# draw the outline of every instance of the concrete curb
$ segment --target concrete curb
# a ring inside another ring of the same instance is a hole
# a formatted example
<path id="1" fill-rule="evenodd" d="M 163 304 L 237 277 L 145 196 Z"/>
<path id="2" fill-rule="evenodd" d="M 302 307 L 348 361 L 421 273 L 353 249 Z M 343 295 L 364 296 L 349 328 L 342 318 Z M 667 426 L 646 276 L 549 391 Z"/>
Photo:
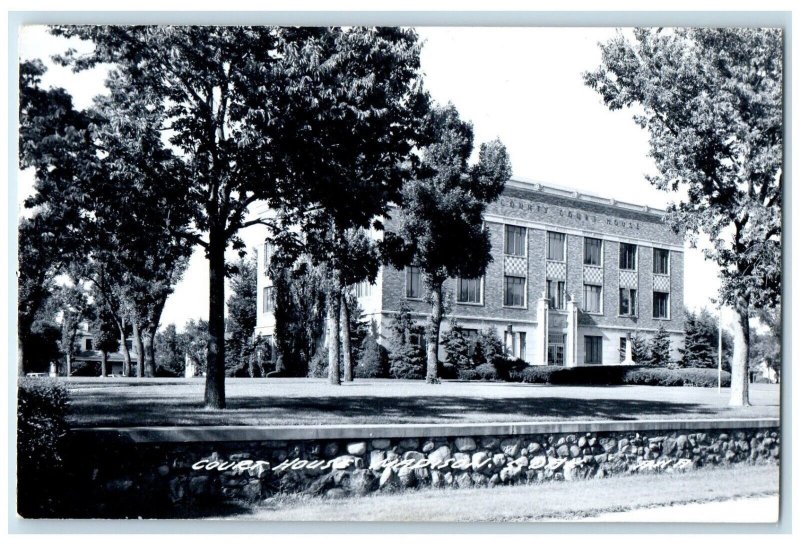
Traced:
<path id="1" fill-rule="evenodd" d="M 539 423 L 523 422 L 470 424 L 325 425 L 313 426 L 192 426 L 150 427 L 110 427 L 78 428 L 70 430 L 70 436 L 76 439 L 88 439 L 137 443 L 232 442 L 304 440 L 372 439 L 377 438 L 418 438 L 472 436 L 504 436 L 561 433 L 588 433 L 638 431 L 652 432 L 690 430 L 734 430 L 764 428 L 780 428 L 780 421 L 776 417 L 753 419 L 659 420 L 596 421 L 544 422 Z"/>

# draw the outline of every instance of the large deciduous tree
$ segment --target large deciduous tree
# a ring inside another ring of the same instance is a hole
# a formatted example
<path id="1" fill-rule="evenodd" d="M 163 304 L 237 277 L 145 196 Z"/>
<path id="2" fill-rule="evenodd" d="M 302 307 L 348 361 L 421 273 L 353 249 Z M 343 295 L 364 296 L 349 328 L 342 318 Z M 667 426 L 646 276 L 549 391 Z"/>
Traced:
<path id="1" fill-rule="evenodd" d="M 391 184 L 398 177 L 385 175 L 394 172 L 404 149 L 396 144 L 406 131 L 400 117 L 407 109 L 396 89 L 406 87 L 419 62 L 414 34 L 400 29 L 345 29 L 253 27 L 83 26 L 56 28 L 55 34 L 91 40 L 96 48 L 85 56 L 70 52 L 62 59 L 77 70 L 112 62 L 118 75 L 137 96 L 146 90 L 150 107 L 163 114 L 163 131 L 190 174 L 186 197 L 192 208 L 193 228 L 182 231 L 185 238 L 204 247 L 209 264 L 209 335 L 205 405 L 212 408 L 225 408 L 224 303 L 225 253 L 229 246 L 242 250 L 239 230 L 252 224 L 268 224 L 264 218 L 246 219 L 249 204 L 264 200 L 271 208 L 302 214 L 308 204 L 320 205 L 331 214 L 336 229 L 346 228 L 351 220 L 335 222 L 360 212 L 371 220 L 376 211 L 376 196 L 357 191 L 365 184 Z M 378 213 L 386 196 L 381 194 L 377 196 Z M 333 202 L 319 198 L 326 194 Z"/>
<path id="2" fill-rule="evenodd" d="M 621 34 L 601 46 L 602 64 L 597 70 L 583 74 L 585 83 L 598 92 L 611 111 L 636 106 L 635 121 L 650 133 L 650 152 L 659 173 L 648 180 L 658 188 L 667 191 L 683 191 L 685 198 L 668 209 L 674 225 L 684 227 L 693 240 L 700 234 L 707 234 L 713 245 L 704 253 L 720 267 L 720 299 L 737 312 L 730 404 L 749 405 L 748 382 L 749 320 L 753 309 L 772 308 L 781 302 L 781 190 L 783 175 L 783 37 L 781 29 L 635 29 L 631 38 Z"/>
<path id="3" fill-rule="evenodd" d="M 469 165 L 473 148 L 473 130 L 471 124 L 461 120 L 455 106 L 450 105 L 432 108 L 427 118 L 425 129 L 427 140 L 417 178 L 405 185 L 398 215 L 399 227 L 396 233 L 388 233 L 385 242 L 389 259 L 398 267 L 414 263 L 423 272 L 431 308 L 427 331 L 427 359 L 426 382 L 438 382 L 438 355 L 439 337 L 444 309 L 443 284 L 448 277 L 480 278 L 491 260 L 489 235 L 482 224 L 485 206 L 498 198 L 511 174 L 511 166 L 505 147 L 498 139 L 481 145 L 477 164 Z"/>

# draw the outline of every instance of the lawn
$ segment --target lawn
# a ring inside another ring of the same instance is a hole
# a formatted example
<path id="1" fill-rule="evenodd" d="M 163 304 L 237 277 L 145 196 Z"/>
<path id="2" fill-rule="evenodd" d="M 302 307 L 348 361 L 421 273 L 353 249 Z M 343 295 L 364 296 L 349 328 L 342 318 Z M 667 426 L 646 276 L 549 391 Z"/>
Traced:
<path id="1" fill-rule="evenodd" d="M 330 500 L 300 496 L 281 496 L 268 499 L 262 505 L 229 518 L 266 521 L 417 521 L 526 522 L 541 520 L 576 520 L 605 513 L 668 505 L 725 500 L 734 498 L 776 495 L 779 489 L 779 465 L 761 465 L 703 469 L 684 473 L 665 474 L 629 475 L 583 481 L 559 481 L 509 487 L 423 490 Z"/>
<path id="2" fill-rule="evenodd" d="M 712 388 L 634 386 L 595 387 L 539 385 L 516 383 L 480 383 L 448 382 L 438 385 L 427 385 L 420 381 L 368 379 L 332 387 L 324 379 L 227 379 L 226 384 L 228 410 L 209 411 L 202 408 L 204 379 L 165 379 L 71 378 L 62 380 L 67 385 L 71 398 L 69 420 L 72 427 L 109 426 L 223 425 L 307 425 L 340 424 L 527 422 L 654 419 L 750 418 L 779 416 L 779 385 L 751 384 L 751 407 L 728 408 L 729 391 Z"/>

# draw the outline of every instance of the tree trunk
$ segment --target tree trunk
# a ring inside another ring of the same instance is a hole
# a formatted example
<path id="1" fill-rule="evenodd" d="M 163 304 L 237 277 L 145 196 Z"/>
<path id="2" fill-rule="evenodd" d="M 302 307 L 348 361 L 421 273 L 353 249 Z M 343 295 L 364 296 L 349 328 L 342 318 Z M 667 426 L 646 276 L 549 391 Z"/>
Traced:
<path id="1" fill-rule="evenodd" d="M 144 376 L 151 378 L 155 376 L 154 341 L 154 332 L 149 325 L 142 330 L 142 339 L 144 354 Z"/>
<path id="2" fill-rule="evenodd" d="M 732 406 L 749 406 L 749 343 L 750 339 L 749 324 L 749 314 L 747 305 L 743 305 L 736 309 L 737 315 L 737 319 L 734 325 L 734 343 L 733 360 L 731 366 L 731 395 L 729 403 Z"/>
<path id="3" fill-rule="evenodd" d="M 118 324 L 120 332 L 120 351 L 122 354 L 123 360 L 122 373 L 123 377 L 129 377 L 131 373 L 131 360 L 130 353 L 127 346 L 127 341 L 125 333 L 125 320 L 123 316 L 119 324 Z"/>
<path id="4" fill-rule="evenodd" d="M 224 409 L 226 405 L 225 394 L 225 375 L 224 310 L 225 248 L 226 244 L 223 230 L 218 227 L 212 227 L 209 232 L 209 244 L 207 250 L 209 262 L 209 335 L 207 357 L 205 391 L 205 407 L 211 409 Z"/>
<path id="5" fill-rule="evenodd" d="M 327 302 L 328 362 L 329 383 L 335 385 L 340 385 L 339 354 L 340 309 L 340 296 L 339 275 L 337 271 L 333 275 L 332 284 Z"/>
<path id="6" fill-rule="evenodd" d="M 343 380 L 346 382 L 353 382 L 353 368 L 351 343 L 350 320 L 349 310 L 344 292 L 343 290 L 340 295 L 340 325 L 342 348 Z"/>
<path id="7" fill-rule="evenodd" d="M 71 354 L 69 351 L 66 354 L 66 359 L 65 357 L 66 363 L 65 376 L 67 377 L 71 376 L 72 369 Z"/>
<path id="8" fill-rule="evenodd" d="M 426 383 L 436 383 L 439 381 L 438 376 L 438 357 L 439 337 L 443 312 L 442 293 L 442 283 L 440 282 L 431 288 L 432 308 L 428 326 L 427 345 L 427 358 Z"/>
<path id="9" fill-rule="evenodd" d="M 107 364 L 108 358 L 108 354 L 106 350 L 102 350 L 101 353 L 101 377 L 107 377 L 108 375 Z"/>
<path id="10" fill-rule="evenodd" d="M 24 347 L 25 342 L 24 335 L 21 331 L 18 331 L 18 352 L 17 356 L 18 372 L 18 377 L 24 377 L 26 367 Z"/>
<path id="11" fill-rule="evenodd" d="M 137 372 L 136 376 L 139 378 L 144 378 L 144 350 L 141 332 L 135 319 L 132 324 L 134 341 L 137 357 Z"/>

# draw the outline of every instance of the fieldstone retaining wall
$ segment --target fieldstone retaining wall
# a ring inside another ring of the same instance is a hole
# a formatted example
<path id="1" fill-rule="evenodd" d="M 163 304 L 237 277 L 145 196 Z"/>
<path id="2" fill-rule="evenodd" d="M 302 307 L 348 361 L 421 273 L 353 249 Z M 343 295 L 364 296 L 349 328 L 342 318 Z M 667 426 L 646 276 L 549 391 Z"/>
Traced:
<path id="1" fill-rule="evenodd" d="M 71 435 L 65 461 L 66 475 L 73 497 L 64 516 L 110 517 L 127 516 L 157 517 L 178 516 L 201 505 L 218 506 L 229 500 L 254 503 L 278 493 L 307 493 L 331 498 L 418 487 L 489 487 L 546 481 L 587 479 L 634 472 L 685 471 L 704 466 L 779 462 L 780 439 L 777 421 L 755 421 L 653 422 L 620 422 L 559 425 L 405 426 L 298 428 L 249 428 L 236 434 L 228 428 L 145 429 L 141 428 L 78 430 Z"/>

